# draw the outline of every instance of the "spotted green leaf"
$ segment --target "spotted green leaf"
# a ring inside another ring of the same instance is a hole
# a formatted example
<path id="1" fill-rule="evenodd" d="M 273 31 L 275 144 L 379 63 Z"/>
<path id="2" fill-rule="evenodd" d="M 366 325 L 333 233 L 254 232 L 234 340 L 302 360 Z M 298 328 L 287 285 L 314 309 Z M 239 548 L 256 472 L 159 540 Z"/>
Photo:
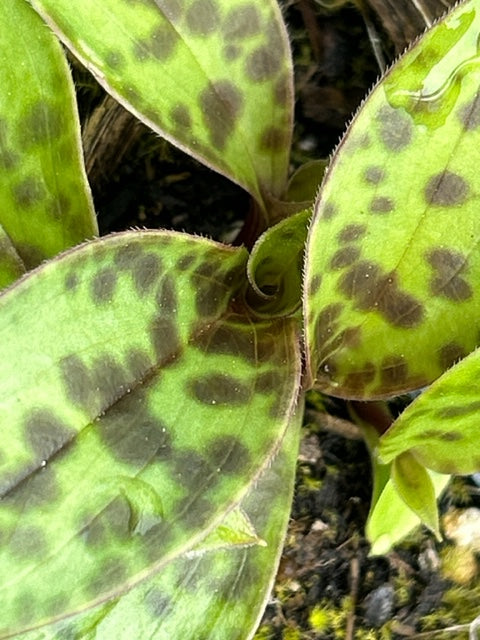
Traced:
<path id="1" fill-rule="evenodd" d="M 254 321 L 241 314 L 247 251 L 171 232 L 142 232 L 119 234 L 81 246 L 39 267 L 0 296 L 0 401 L 3 422 L 0 477 L 0 600 L 0 637 L 95 606 L 109 597 L 116 597 L 198 544 L 243 498 L 280 447 L 295 405 L 300 373 L 295 320 Z"/>
<path id="2" fill-rule="evenodd" d="M 20 257 L 7 234 L 0 224 L 0 289 L 3 288 L 17 279 L 26 272 L 24 263 Z"/>
<path id="3" fill-rule="evenodd" d="M 335 153 L 318 197 L 308 241 L 305 286 L 305 310 L 309 376 L 321 390 L 334 395 L 359 399 L 386 397 L 430 383 L 454 362 L 474 348 L 478 340 L 477 318 L 480 312 L 480 291 L 476 284 L 480 276 L 480 216 L 480 175 L 477 169 L 480 158 L 480 60 L 478 46 L 480 31 L 480 1 L 470 0 L 459 5 L 427 33 L 383 77 L 359 111 Z"/>
<path id="4" fill-rule="evenodd" d="M 287 35 L 276 0 L 143 0 L 136 2 L 125 0 L 33 0 L 32 4 L 65 43 L 115 98 L 153 129 L 187 152 L 246 188 L 261 204 L 272 196 L 280 197 L 285 188 L 292 126 L 292 67 Z"/>
<path id="5" fill-rule="evenodd" d="M 380 440 L 378 451 L 382 460 L 388 462 L 407 451 L 412 453 L 418 461 L 427 467 L 441 473 L 450 474 L 469 474 L 480 470 L 480 454 L 478 446 L 478 412 L 480 408 L 480 389 L 478 383 L 480 367 L 480 352 L 477 350 L 446 372 L 415 400 L 400 416 Z"/>
<path id="6" fill-rule="evenodd" d="M 286 315 L 295 311 L 300 305 L 300 300 L 304 247 L 307 234 L 308 223 L 311 216 L 311 209 L 306 209 L 287 218 L 265 232 L 260 237 L 253 248 L 248 263 L 248 276 L 252 287 L 250 302 L 256 314 L 268 317 L 279 315 Z"/>
<path id="7" fill-rule="evenodd" d="M 297 412 L 292 420 L 282 442 L 281 449 L 272 462 L 263 472 L 255 486 L 242 501 L 242 508 L 257 532 L 266 541 L 266 545 L 212 550 L 202 554 L 194 553 L 181 556 L 156 575 L 142 582 L 125 595 L 90 611 L 16 637 L 22 640 L 54 640 L 65 637 L 72 637 L 76 639 L 117 640 L 170 640 L 174 638 L 196 638 L 207 637 L 211 640 L 244 640 L 251 637 L 264 606 L 278 561 L 289 513 L 300 430 L 301 412 Z"/>
<path id="8" fill-rule="evenodd" d="M 9 0 L 0 6 L 0 222 L 11 243 L 28 269 L 38 265 L 42 260 L 95 235 L 97 229 L 82 159 L 78 118 L 76 111 L 73 85 L 66 60 L 60 44 L 25 0 Z"/>

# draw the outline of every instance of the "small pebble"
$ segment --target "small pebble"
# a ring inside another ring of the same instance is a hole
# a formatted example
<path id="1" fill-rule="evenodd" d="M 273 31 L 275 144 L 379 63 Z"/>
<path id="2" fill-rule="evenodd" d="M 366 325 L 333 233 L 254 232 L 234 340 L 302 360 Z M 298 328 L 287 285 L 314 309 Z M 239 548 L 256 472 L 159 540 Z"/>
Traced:
<path id="1" fill-rule="evenodd" d="M 320 519 L 316 519 L 313 523 L 311 527 L 311 531 L 314 532 L 322 532 L 328 529 L 329 525 L 324 522 Z"/>
<path id="2" fill-rule="evenodd" d="M 473 552 L 480 552 L 480 509 L 473 507 L 462 510 L 451 510 L 443 517 L 443 525 L 446 536 L 460 546 L 469 546 Z"/>
<path id="3" fill-rule="evenodd" d="M 392 617 L 394 601 L 394 589 L 392 585 L 388 583 L 385 583 L 371 592 L 365 600 L 365 622 L 367 626 L 378 628 L 384 624 Z"/>
<path id="4" fill-rule="evenodd" d="M 473 482 L 478 486 L 480 486 L 480 473 L 478 472 L 476 473 L 475 473 L 470 476 Z"/>
<path id="5" fill-rule="evenodd" d="M 303 439 L 300 446 L 299 461 L 305 463 L 314 465 L 318 461 L 321 456 L 321 449 L 319 445 L 318 438 L 316 435 L 311 435 Z"/>
<path id="6" fill-rule="evenodd" d="M 315 150 L 318 145 L 318 142 L 315 136 L 311 135 L 308 135 L 299 141 L 298 145 L 301 150 L 305 152 L 307 152 Z"/>

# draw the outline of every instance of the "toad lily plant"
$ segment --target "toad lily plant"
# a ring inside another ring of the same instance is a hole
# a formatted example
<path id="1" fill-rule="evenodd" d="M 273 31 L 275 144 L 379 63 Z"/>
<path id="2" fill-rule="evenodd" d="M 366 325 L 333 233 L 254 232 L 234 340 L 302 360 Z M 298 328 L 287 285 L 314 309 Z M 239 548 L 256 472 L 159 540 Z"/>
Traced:
<path id="1" fill-rule="evenodd" d="M 374 492 L 368 530 L 374 552 L 382 552 L 419 521 L 439 534 L 435 497 L 451 473 L 467 474 L 480 469 L 477 435 L 480 355 L 474 350 L 479 341 L 480 135 L 480 0 L 467 0 L 434 26 L 380 80 L 352 122 L 325 172 L 303 168 L 288 182 L 293 96 L 292 66 L 286 30 L 275 0 L 11 0 L 0 7 L 0 280 L 0 396 L 2 436 L 0 454 L 0 636 L 34 640 L 60 638 L 242 640 L 253 636 L 271 585 L 288 520 L 305 390 L 313 388 L 349 401 L 383 400 L 427 386 L 382 436 L 362 421 L 374 467 Z M 157 133 L 250 192 L 261 230 L 251 251 L 171 231 L 128 231 L 99 238 L 83 165 L 73 86 L 61 43 L 89 69 L 106 91 Z M 314 205 L 310 195 L 323 182 Z"/>

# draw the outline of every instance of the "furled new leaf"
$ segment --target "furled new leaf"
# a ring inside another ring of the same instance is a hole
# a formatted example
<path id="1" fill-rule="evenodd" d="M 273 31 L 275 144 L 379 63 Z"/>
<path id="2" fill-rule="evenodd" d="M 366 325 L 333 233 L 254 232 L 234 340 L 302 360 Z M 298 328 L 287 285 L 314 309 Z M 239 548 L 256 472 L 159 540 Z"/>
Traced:
<path id="1" fill-rule="evenodd" d="M 52 256 L 95 235 L 97 230 L 90 194 L 83 165 L 80 140 L 80 133 L 73 86 L 66 60 L 59 42 L 25 0 L 10 0 L 0 5 L 0 223 L 27 268 L 35 267 L 44 259 Z"/>
<path id="2" fill-rule="evenodd" d="M 299 307 L 301 302 L 300 298 L 304 250 L 311 210 L 309 209 L 297 213 L 265 231 L 254 246 L 248 262 L 248 275 L 252 288 L 249 301 L 252 307 L 258 315 L 270 317 L 292 313 Z"/>
<path id="3" fill-rule="evenodd" d="M 54 640 L 65 637 L 73 637 L 77 640 L 112 640 L 145 640 L 170 640 L 174 638 L 196 638 L 207 637 L 211 640 L 244 640 L 251 637 L 263 610 L 279 557 L 290 508 L 300 429 L 301 411 L 293 417 L 283 441 L 280 452 L 262 474 L 256 484 L 242 502 L 242 507 L 258 534 L 267 542 L 266 546 L 220 549 L 199 555 L 182 556 L 172 562 L 159 574 L 142 582 L 125 595 L 93 610 L 18 637 L 22 640 Z"/>
<path id="4" fill-rule="evenodd" d="M 415 400 L 399 417 L 392 426 L 380 439 L 378 451 L 381 459 L 387 462 L 407 451 L 428 468 L 447 474 L 469 474 L 480 470 L 480 454 L 478 445 L 480 398 L 480 352 L 478 349 L 446 372 Z"/>
<path id="5" fill-rule="evenodd" d="M 289 179 L 286 196 L 287 201 L 300 202 L 308 202 L 308 206 L 312 206 L 318 192 L 318 188 L 328 164 L 327 160 L 312 160 L 300 166 Z"/>
<path id="6" fill-rule="evenodd" d="M 251 1 L 240 0 L 144 0 L 138 3 L 121 0 L 33 0 L 33 5 L 64 42 L 93 73 L 99 82 L 116 98 L 150 127 L 187 152 L 246 188 L 261 204 L 271 196 L 280 197 L 286 186 L 292 124 L 292 73 L 290 53 L 285 29 L 276 0 Z"/>
<path id="7" fill-rule="evenodd" d="M 318 198 L 308 241 L 305 295 L 305 310 L 309 376 L 323 390 L 334 395 L 355 398 L 381 398 L 426 385 L 475 347 L 478 339 L 477 319 L 480 312 L 480 253 L 477 248 L 480 237 L 480 174 L 477 169 L 480 159 L 480 58 L 478 47 L 480 28 L 480 1 L 470 0 L 458 6 L 426 34 L 385 75 L 363 105 L 335 153 Z"/>
<path id="8" fill-rule="evenodd" d="M 129 589 L 202 540 L 241 500 L 279 449 L 295 403 L 299 381 L 296 321 L 254 322 L 239 313 L 247 252 L 171 232 L 136 232 L 117 235 L 79 247 L 33 271 L 0 296 L 0 402 L 2 421 L 0 484 L 0 596 L 2 603 L 0 626 L 2 637 L 96 605 Z"/>

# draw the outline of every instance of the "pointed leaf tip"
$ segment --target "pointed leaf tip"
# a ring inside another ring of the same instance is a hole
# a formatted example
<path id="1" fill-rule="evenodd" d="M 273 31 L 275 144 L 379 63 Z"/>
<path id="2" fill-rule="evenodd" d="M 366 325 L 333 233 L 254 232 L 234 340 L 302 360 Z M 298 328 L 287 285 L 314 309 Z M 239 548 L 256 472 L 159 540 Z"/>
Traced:
<path id="1" fill-rule="evenodd" d="M 440 539 L 439 523 L 439 519 L 434 486 L 427 471 L 410 453 L 406 452 L 396 457 L 392 465 L 392 481 L 398 493 L 407 506 L 419 517 L 420 521 L 424 524 Z"/>

